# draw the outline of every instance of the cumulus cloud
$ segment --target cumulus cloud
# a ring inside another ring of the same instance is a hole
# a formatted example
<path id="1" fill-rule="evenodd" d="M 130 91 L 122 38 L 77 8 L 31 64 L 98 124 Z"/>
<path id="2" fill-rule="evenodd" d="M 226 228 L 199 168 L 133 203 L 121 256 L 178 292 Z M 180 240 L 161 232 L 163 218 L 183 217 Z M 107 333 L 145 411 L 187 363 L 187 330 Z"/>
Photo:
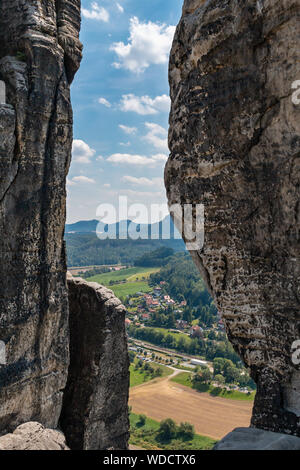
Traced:
<path id="1" fill-rule="evenodd" d="M 126 175 L 121 179 L 125 182 L 130 184 L 134 186 L 151 187 L 153 186 L 158 187 L 163 187 L 163 178 L 154 178 L 150 179 L 145 177 L 136 178 L 138 177 L 129 176 Z"/>
<path id="2" fill-rule="evenodd" d="M 120 13 L 123 13 L 124 11 L 124 9 L 122 5 L 119 4 L 121 3 L 116 3 L 117 8 Z"/>
<path id="3" fill-rule="evenodd" d="M 131 135 L 136 133 L 137 132 L 137 128 L 135 127 L 129 127 L 125 125 L 120 124 L 119 127 L 121 130 L 127 134 Z"/>
<path id="4" fill-rule="evenodd" d="M 140 115 L 151 115 L 156 114 L 159 112 L 169 112 L 170 108 L 170 99 L 166 94 L 158 96 L 152 99 L 147 95 L 139 97 L 133 94 L 127 94 L 123 95 L 120 103 L 120 109 L 124 112 L 134 112 Z"/>
<path id="5" fill-rule="evenodd" d="M 73 140 L 72 151 L 73 158 L 75 162 L 87 164 L 90 163 L 91 159 L 94 155 L 97 152 L 93 149 L 86 143 L 82 140 L 79 139 L 75 140 L 77 139 Z"/>
<path id="6" fill-rule="evenodd" d="M 90 10 L 83 8 L 81 9 L 83 17 L 88 18 L 86 19 L 91 19 L 99 21 L 108 22 L 109 20 L 109 14 L 107 10 L 103 7 L 100 7 L 97 2 L 92 2 Z"/>
<path id="7" fill-rule="evenodd" d="M 168 131 L 158 124 L 146 122 L 145 125 L 148 130 L 148 133 L 142 138 L 159 150 L 168 151 L 167 132 Z"/>
<path id="8" fill-rule="evenodd" d="M 76 176 L 72 178 L 71 183 L 85 183 L 94 184 L 95 182 L 95 180 L 91 178 L 81 175 L 80 176 Z"/>
<path id="9" fill-rule="evenodd" d="M 111 106 L 111 103 L 106 99 L 104 97 L 100 97 L 98 100 L 98 103 L 103 105 L 108 108 L 112 107 Z"/>
<path id="10" fill-rule="evenodd" d="M 115 153 L 108 157 L 106 161 L 116 164 L 134 165 L 141 166 L 150 166 L 152 167 L 162 162 L 161 155 L 161 154 L 150 156 L 152 157 L 147 157 L 142 155 L 128 154 Z"/>
<path id="11" fill-rule="evenodd" d="M 137 17 L 130 18 L 130 26 L 129 30 L 130 34 L 127 45 L 123 42 L 117 42 L 112 44 L 111 48 L 117 55 L 119 61 L 113 64 L 117 68 L 124 68 L 136 73 L 141 73 L 152 64 L 162 64 L 167 63 L 169 54 L 175 30 L 175 26 L 170 26 L 163 24 L 154 23 L 150 21 L 146 23 L 140 22 Z"/>

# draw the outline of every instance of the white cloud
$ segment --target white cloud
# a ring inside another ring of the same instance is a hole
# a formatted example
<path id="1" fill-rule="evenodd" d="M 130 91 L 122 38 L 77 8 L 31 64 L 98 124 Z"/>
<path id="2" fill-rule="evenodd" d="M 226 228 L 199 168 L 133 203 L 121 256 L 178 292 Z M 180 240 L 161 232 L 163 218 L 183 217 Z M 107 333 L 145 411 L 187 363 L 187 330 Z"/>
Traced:
<path id="1" fill-rule="evenodd" d="M 136 133 L 137 132 L 137 128 L 135 127 L 129 127 L 125 125 L 120 124 L 119 127 L 121 130 L 127 134 L 131 135 Z"/>
<path id="2" fill-rule="evenodd" d="M 110 188 L 111 186 L 111 184 L 109 183 L 107 183 L 103 185 L 105 188 Z"/>
<path id="3" fill-rule="evenodd" d="M 163 64 L 167 62 L 175 30 L 175 26 L 168 26 L 165 24 L 154 23 L 150 21 L 147 23 L 140 22 L 137 17 L 130 18 L 130 34 L 128 44 L 121 42 L 114 43 L 111 48 L 118 56 L 119 61 L 113 65 L 117 68 L 124 68 L 136 73 L 142 72 L 152 64 Z"/>
<path id="4" fill-rule="evenodd" d="M 73 140 L 72 150 L 72 154 L 75 162 L 87 164 L 90 163 L 91 158 L 93 157 L 96 152 L 95 150 L 90 147 L 89 146 L 89 145 L 82 140 L 79 139 L 75 140 L 77 139 Z"/>
<path id="5" fill-rule="evenodd" d="M 92 184 L 96 183 L 94 179 L 81 175 L 80 176 L 76 176 L 72 178 L 71 183 L 71 184 L 82 183 L 88 183 Z"/>
<path id="6" fill-rule="evenodd" d="M 159 161 L 166 162 L 168 158 L 168 156 L 164 154 L 156 154 L 152 156 L 153 159 L 157 161 Z"/>
<path id="7" fill-rule="evenodd" d="M 68 178 L 67 178 L 66 182 L 67 186 L 72 186 L 76 185 L 76 183 Z"/>
<path id="8" fill-rule="evenodd" d="M 127 141 L 129 142 L 120 142 L 119 145 L 124 147 L 128 147 L 131 146 L 131 142 Z"/>
<path id="9" fill-rule="evenodd" d="M 140 115 L 149 115 L 158 114 L 158 112 L 169 112 L 170 108 L 170 98 L 166 95 L 157 96 L 153 99 L 147 95 L 139 97 L 132 94 L 123 95 L 120 104 L 120 109 L 125 112 L 134 112 Z"/>
<path id="10" fill-rule="evenodd" d="M 148 130 L 148 133 L 142 138 L 159 150 L 168 151 L 167 132 L 168 131 L 158 124 L 146 122 L 145 125 Z"/>
<path id="11" fill-rule="evenodd" d="M 117 8 L 119 12 L 123 13 L 124 11 L 124 10 L 123 6 L 118 3 L 116 3 Z"/>
<path id="12" fill-rule="evenodd" d="M 134 165 L 141 166 L 149 166 L 153 167 L 162 162 L 161 155 L 162 154 L 155 155 L 148 157 L 141 155 L 127 154 L 115 153 L 108 157 L 106 161 L 116 164 Z"/>
<path id="13" fill-rule="evenodd" d="M 103 161 L 104 160 L 103 156 L 99 155 L 100 156 L 97 156 L 96 160 L 99 161 Z"/>
<path id="14" fill-rule="evenodd" d="M 83 17 L 87 18 L 88 19 L 93 19 L 99 21 L 108 22 L 109 20 L 109 14 L 107 10 L 103 7 L 100 7 L 97 2 L 92 2 L 90 10 L 83 8 L 81 9 Z"/>
<path id="15" fill-rule="evenodd" d="M 99 104 L 101 104 L 108 108 L 111 108 L 111 104 L 108 100 L 103 97 L 100 97 L 98 100 Z"/>
<path id="16" fill-rule="evenodd" d="M 153 186 L 158 187 L 163 187 L 163 178 L 154 178 L 150 179 L 145 177 L 141 177 L 139 178 L 127 175 L 126 175 L 121 179 L 124 181 L 135 186 L 149 187 Z"/>

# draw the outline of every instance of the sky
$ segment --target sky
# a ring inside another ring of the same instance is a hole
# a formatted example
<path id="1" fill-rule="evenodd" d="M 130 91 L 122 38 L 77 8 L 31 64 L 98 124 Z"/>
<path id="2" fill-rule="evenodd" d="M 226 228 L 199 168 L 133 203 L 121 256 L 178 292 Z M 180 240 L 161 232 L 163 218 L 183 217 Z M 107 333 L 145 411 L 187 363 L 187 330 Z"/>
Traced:
<path id="1" fill-rule="evenodd" d="M 116 209 L 116 219 L 123 219 L 122 215 L 119 211 L 119 197 L 127 197 L 129 206 L 133 204 L 146 204 L 149 210 L 150 204 L 160 204 L 166 202 L 163 180 L 164 167 L 168 154 L 167 140 L 168 116 L 170 107 L 168 77 L 168 57 L 177 23 L 180 17 L 183 0 L 82 0 L 82 26 L 80 38 L 84 46 L 82 63 L 71 88 L 74 122 L 73 158 L 67 181 L 67 222 L 72 223 L 81 220 L 88 220 L 98 218 L 101 211 L 97 209 L 100 204 L 113 204 Z M 138 222 L 147 222 L 146 213 L 139 218 Z M 108 216 L 104 222 L 114 222 Z"/>

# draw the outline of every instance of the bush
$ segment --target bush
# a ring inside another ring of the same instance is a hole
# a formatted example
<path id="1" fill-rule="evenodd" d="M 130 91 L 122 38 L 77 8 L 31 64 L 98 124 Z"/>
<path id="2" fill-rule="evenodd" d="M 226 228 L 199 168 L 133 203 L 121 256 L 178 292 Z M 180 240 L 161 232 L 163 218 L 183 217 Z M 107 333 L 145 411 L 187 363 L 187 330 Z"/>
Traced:
<path id="1" fill-rule="evenodd" d="M 178 431 L 178 435 L 184 439 L 185 440 L 191 440 L 194 438 L 195 432 L 194 426 L 190 423 L 186 422 L 181 422 Z"/>
<path id="2" fill-rule="evenodd" d="M 175 437 L 177 433 L 177 427 L 175 421 L 171 420 L 173 419 L 167 418 L 169 419 L 162 420 L 160 423 L 159 432 L 162 438 L 169 440 Z"/>
<path id="3" fill-rule="evenodd" d="M 139 416 L 139 420 L 137 424 L 140 426 L 144 426 L 146 422 L 146 416 L 144 414 L 140 414 Z"/>

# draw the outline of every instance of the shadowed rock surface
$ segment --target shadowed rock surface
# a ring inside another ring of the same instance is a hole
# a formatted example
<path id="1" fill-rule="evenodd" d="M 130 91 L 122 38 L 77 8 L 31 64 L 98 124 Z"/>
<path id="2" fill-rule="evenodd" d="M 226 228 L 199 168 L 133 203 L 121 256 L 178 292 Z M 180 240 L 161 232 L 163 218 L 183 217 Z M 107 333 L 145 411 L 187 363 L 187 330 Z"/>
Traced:
<path id="1" fill-rule="evenodd" d="M 0 365 L 0 433 L 8 432 L 21 423 L 32 420 L 38 421 L 47 427 L 56 428 L 61 408 L 62 392 L 66 383 L 69 360 L 68 343 L 68 303 L 66 287 L 65 251 L 63 241 L 65 218 L 65 182 L 71 158 L 72 132 L 72 114 L 69 89 L 71 80 L 79 66 L 81 55 L 81 45 L 79 41 L 80 17 L 80 0 L 52 0 L 40 2 L 33 0 L 0 0 L 0 79 L 6 84 L 6 104 L 0 104 L 0 251 L 1 255 L 0 272 L 0 339 L 5 342 L 7 365 Z"/>
<path id="2" fill-rule="evenodd" d="M 252 425 L 258 428 L 300 436 L 300 371 L 292 361 L 291 344 L 300 338 L 300 248 L 299 240 L 300 218 L 300 107 L 292 98 L 292 85 L 299 77 L 300 0 L 185 0 L 182 17 L 177 29 L 171 53 L 169 74 L 172 105 L 170 119 L 169 142 L 171 153 L 164 172 L 169 204 L 184 203 L 205 204 L 205 240 L 203 249 L 192 252 L 192 256 L 215 299 L 218 308 L 223 317 L 230 340 L 249 368 L 258 388 L 253 412 Z"/>
<path id="3" fill-rule="evenodd" d="M 285 434 L 276 433 L 253 428 L 237 428 L 227 435 L 215 445 L 214 450 L 300 450 L 300 440 L 298 437 Z"/>
<path id="4" fill-rule="evenodd" d="M 29 422 L 19 426 L 14 432 L 0 437 L 0 450 L 69 450 L 66 444 L 64 435 L 59 431 L 51 429 L 45 429 L 40 423 L 34 422 Z"/>
<path id="5" fill-rule="evenodd" d="M 70 363 L 67 386 L 64 395 L 63 407 L 60 424 L 65 434 L 68 444 L 72 450 L 101 450 L 110 448 L 119 449 L 127 449 L 129 436 L 128 403 L 129 381 L 129 362 L 127 348 L 127 339 L 125 329 L 125 308 L 115 296 L 112 291 L 96 283 L 88 283 L 82 279 L 68 276 L 70 320 Z"/>

